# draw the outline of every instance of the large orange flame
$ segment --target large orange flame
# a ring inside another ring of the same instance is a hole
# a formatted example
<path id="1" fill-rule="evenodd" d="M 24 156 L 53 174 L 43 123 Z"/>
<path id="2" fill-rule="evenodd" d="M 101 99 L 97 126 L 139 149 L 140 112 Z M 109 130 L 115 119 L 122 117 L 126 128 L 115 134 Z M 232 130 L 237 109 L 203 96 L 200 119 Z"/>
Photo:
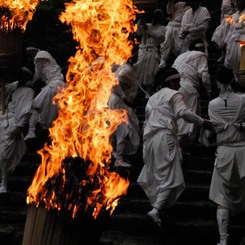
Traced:
<path id="1" fill-rule="evenodd" d="M 66 193 L 66 207 L 71 211 L 74 218 L 83 205 L 85 210 L 92 208 L 92 214 L 95 219 L 103 209 L 110 210 L 111 215 L 117 205 L 120 197 L 126 194 L 129 184 L 128 179 L 120 177 L 116 172 L 108 171 L 111 160 L 112 147 L 110 143 L 110 136 L 123 121 L 127 121 L 127 111 L 109 109 L 107 103 L 110 96 L 112 87 L 118 82 L 111 70 L 113 63 L 121 64 L 131 56 L 132 43 L 129 39 L 129 35 L 136 31 L 136 27 L 134 23 L 137 9 L 130 0 L 75 0 L 66 4 L 65 10 L 60 16 L 61 21 L 71 26 L 74 38 L 78 43 L 77 51 L 74 57 L 70 57 L 68 71 L 66 76 L 67 82 L 67 88 L 60 92 L 55 99 L 59 106 L 59 115 L 50 131 L 51 145 L 45 145 L 43 149 L 38 152 L 42 157 L 42 162 L 35 175 L 32 183 L 28 190 L 27 203 L 34 203 L 38 206 L 43 202 L 47 208 L 63 209 L 64 205 L 60 200 L 60 193 L 65 192 L 66 185 L 69 172 L 69 157 L 78 162 L 79 170 L 85 170 L 85 175 L 79 181 L 77 189 L 79 194 L 76 200 L 72 200 L 73 193 Z M 49 188 L 58 178 L 61 183 L 58 192 L 55 188 L 47 189 L 47 182 L 52 183 Z M 56 178 L 53 176 L 61 176 Z"/>
<path id="2" fill-rule="evenodd" d="M 27 23 L 32 19 L 34 13 L 35 13 L 37 5 L 44 0 L 0 0 L 0 30 L 9 31 L 17 28 L 23 30 L 21 31 L 25 31 Z"/>

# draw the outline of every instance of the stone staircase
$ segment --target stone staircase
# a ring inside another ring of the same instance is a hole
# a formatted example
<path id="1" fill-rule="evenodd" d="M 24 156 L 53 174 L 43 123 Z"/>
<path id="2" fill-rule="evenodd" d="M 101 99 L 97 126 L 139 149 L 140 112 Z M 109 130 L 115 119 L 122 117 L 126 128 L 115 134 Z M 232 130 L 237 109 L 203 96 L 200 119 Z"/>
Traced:
<path id="1" fill-rule="evenodd" d="M 40 162 L 40 158 L 36 153 L 32 153 L 28 152 L 24 156 L 20 165 L 16 169 L 13 174 L 9 175 L 8 188 L 8 193 L 0 195 L 0 245 L 18 245 L 22 244 L 22 240 L 24 229 L 26 217 L 27 208 L 26 199 L 26 192 L 31 182 L 35 172 Z"/>
<path id="2" fill-rule="evenodd" d="M 152 222 L 145 215 L 151 208 L 147 198 L 142 190 L 136 182 L 138 176 L 143 166 L 141 150 L 131 159 L 133 166 L 131 172 L 118 169 L 120 174 L 128 176 L 131 182 L 127 195 L 120 202 L 114 213 L 103 225 L 103 231 L 99 245 L 108 244 L 115 245 L 119 244 L 136 245 L 158 245 L 162 244 L 171 245 L 207 245 L 216 244 L 218 240 L 218 230 L 215 215 L 216 207 L 208 198 L 209 187 L 213 166 L 215 149 L 215 145 L 208 148 L 201 145 L 196 144 L 191 148 L 190 155 L 184 155 L 183 168 L 187 187 L 177 202 L 172 208 L 168 210 L 163 218 L 164 222 L 163 231 L 158 230 Z M 31 147 L 39 142 L 33 142 L 29 146 L 29 150 L 23 158 L 21 163 L 9 178 L 9 192 L 5 194 L 0 194 L 0 245 L 20 245 L 22 241 L 27 210 L 26 197 L 26 191 L 40 162 L 40 158 Z M 239 245 L 239 241 L 245 236 L 245 214 L 243 213 L 237 217 L 232 217 L 229 231 L 231 243 L 228 245 Z M 146 102 L 143 98 L 137 109 L 141 123 L 143 123 L 144 117 L 143 111 Z M 203 110 L 206 111 L 205 106 L 203 102 Z"/>
<path id="3" fill-rule="evenodd" d="M 159 230 L 145 215 L 151 208 L 147 198 L 142 190 L 136 182 L 136 180 L 143 165 L 141 150 L 131 159 L 133 166 L 131 172 L 120 169 L 116 170 L 123 176 L 127 175 L 131 183 L 126 196 L 122 198 L 113 215 L 106 219 L 102 227 L 102 234 L 100 238 L 99 245 L 158 245 L 162 244 L 169 245 L 207 245 L 216 244 L 218 240 L 218 230 L 215 217 L 216 213 L 216 207 L 208 198 L 209 187 L 213 166 L 215 145 L 208 148 L 201 145 L 195 144 L 188 155 L 184 155 L 183 169 L 186 181 L 187 187 L 175 205 L 166 212 L 163 218 L 164 221 L 163 230 Z M 40 157 L 33 151 L 28 151 L 23 158 L 21 163 L 9 178 L 9 192 L 5 194 L 0 194 L 0 245 L 18 245 L 22 244 L 23 235 L 27 211 L 26 196 L 27 189 L 40 162 Z M 231 218 L 230 229 L 229 227 L 230 241 L 229 245 L 239 245 L 239 243 L 245 235 L 245 215 L 243 212 L 241 215 Z"/>
<path id="4" fill-rule="evenodd" d="M 163 217 L 163 230 L 161 231 L 147 218 L 146 214 L 151 208 L 147 197 L 140 187 L 136 182 L 138 176 L 143 166 L 142 155 L 142 147 L 132 160 L 133 167 L 128 176 L 131 182 L 127 196 L 121 202 L 112 216 L 110 220 L 106 225 L 101 238 L 101 244 L 109 244 L 156 245 L 164 244 L 165 245 L 207 245 L 216 244 L 219 240 L 217 223 L 216 222 L 216 205 L 209 200 L 208 196 L 212 173 L 216 146 L 213 143 L 210 147 L 206 147 L 200 144 L 196 143 L 191 147 L 189 154 L 184 154 L 183 169 L 187 187 L 178 200 L 176 204 L 167 211 Z M 241 240 L 245 235 L 245 212 L 236 217 L 231 217 L 230 228 L 229 226 L 230 241 L 229 245 L 239 245 Z M 137 111 L 140 119 L 144 120 L 143 110 L 146 102 L 141 95 L 138 102 Z M 203 115 L 207 114 L 207 102 L 204 97 L 202 104 Z"/>

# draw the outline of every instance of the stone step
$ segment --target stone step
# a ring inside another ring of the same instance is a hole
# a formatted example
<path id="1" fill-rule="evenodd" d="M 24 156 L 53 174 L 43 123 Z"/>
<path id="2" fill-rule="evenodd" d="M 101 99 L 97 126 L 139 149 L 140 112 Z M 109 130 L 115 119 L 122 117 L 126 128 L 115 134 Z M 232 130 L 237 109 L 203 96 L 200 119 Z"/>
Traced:
<path id="1" fill-rule="evenodd" d="M 0 223 L 0 244 L 3 245 L 20 245 L 22 244 L 22 240 L 24 228 L 24 223 L 20 223 L 6 224 L 8 225 Z"/>
<path id="2" fill-rule="evenodd" d="M 188 219 L 196 218 L 206 220 L 215 220 L 216 205 L 212 202 L 207 200 L 208 201 L 191 201 L 193 200 L 186 201 L 182 201 L 178 200 L 174 206 L 167 210 L 165 210 L 166 214 L 170 217 L 177 218 L 177 217 L 184 218 L 190 218 Z M 121 200 L 114 213 L 115 214 L 131 213 L 132 214 L 141 214 L 143 215 L 150 211 L 152 207 L 147 199 L 126 198 Z M 236 222 L 242 224 L 242 220 L 240 220 L 237 217 Z"/>
<path id="3" fill-rule="evenodd" d="M 185 168 L 183 172 L 184 174 L 185 180 L 189 182 L 187 183 L 197 184 L 204 183 L 209 185 L 211 183 L 212 171 L 206 170 L 195 170 L 189 169 L 185 170 Z"/>
<path id="4" fill-rule="evenodd" d="M 21 203 L 19 206 L 14 208 L 12 207 L 4 208 L 3 210 L 3 207 L 0 207 L 0 213 L 1 221 L 0 225 L 20 224 L 24 224 L 26 219 L 27 207 L 26 203 L 25 205 L 21 205 Z"/>
<path id="5" fill-rule="evenodd" d="M 214 166 L 214 156 L 212 155 L 213 156 L 189 155 L 184 155 L 183 164 L 183 170 L 193 170 L 208 171 L 212 171 Z"/>
<path id="6" fill-rule="evenodd" d="M 218 230 L 216 220 L 188 219 L 189 218 L 184 219 L 179 217 L 175 218 L 165 219 L 163 226 L 163 231 L 159 230 L 153 222 L 145 215 L 120 214 L 116 214 L 111 216 L 108 222 L 105 226 L 102 237 L 101 236 L 101 241 L 106 240 L 108 241 L 110 236 L 111 241 L 115 241 L 113 236 L 114 232 L 119 232 L 126 237 L 135 237 L 136 239 L 140 237 L 145 241 L 150 241 L 152 242 L 147 244 L 167 244 L 168 241 L 175 242 L 180 245 L 181 244 L 194 244 L 198 245 L 203 244 L 209 245 L 212 244 L 216 244 L 218 241 Z M 229 230 L 230 238 L 230 244 L 234 245 L 238 243 L 243 238 L 244 234 L 244 226 L 234 224 L 230 224 Z M 138 242 L 143 240 L 141 240 L 135 241 L 130 244 L 143 244 Z M 112 232 L 109 236 L 109 232 Z M 110 243 L 113 244 L 118 244 L 116 243 Z M 121 238 L 122 240 L 125 238 Z"/>
<path id="7" fill-rule="evenodd" d="M 21 192 L 26 193 L 30 185 L 34 175 L 34 173 L 31 175 L 25 175 L 19 176 L 21 175 L 13 176 L 14 175 L 9 176 L 8 183 L 8 191 L 9 193 L 14 192 Z"/>
<path id="8" fill-rule="evenodd" d="M 9 190 L 9 192 L 2 194 L 0 194 L 0 204 L 1 210 L 4 209 L 8 210 L 10 207 L 10 209 L 14 209 L 19 207 L 23 205 L 24 207 L 26 204 L 26 192 L 10 192 Z"/>
<path id="9" fill-rule="evenodd" d="M 164 228 L 163 232 L 158 231 L 153 223 L 149 220 L 145 214 L 141 214 L 137 208 L 140 206 L 149 206 L 146 201 L 141 200 L 141 204 L 135 202 L 135 200 L 128 204 L 132 207 L 127 209 L 127 212 L 120 210 L 120 205 L 113 215 L 108 220 L 106 219 L 103 225 L 104 229 L 101 239 L 101 244 L 105 244 L 105 241 L 112 239 L 115 243 L 114 234 L 117 232 L 124 235 L 125 239 L 131 236 L 132 244 L 141 244 L 139 237 L 145 236 L 144 241 L 150 241 L 152 242 L 147 244 L 158 244 L 158 242 L 165 242 L 159 244 L 167 244 L 168 241 L 174 242 L 175 234 L 177 233 L 181 240 L 176 240 L 175 242 L 179 242 L 183 239 L 184 244 L 194 244 L 198 245 L 198 238 L 205 242 L 199 244 L 211 244 L 217 240 L 217 227 L 215 219 L 214 208 L 212 204 L 203 203 L 203 202 L 191 204 L 183 203 L 179 202 L 166 213 Z M 1 221 L 0 230 L 0 237 L 2 237 L 2 241 L 14 242 L 12 243 L 0 243 L 3 245 L 7 245 L 12 244 L 17 245 L 21 244 L 17 239 L 22 239 L 24 228 L 24 223 L 20 222 L 18 226 L 16 222 L 3 224 Z M 241 240 L 244 234 L 244 225 L 242 225 L 245 218 L 245 214 L 240 214 L 238 220 L 231 218 L 231 221 L 229 229 L 229 233 L 232 238 L 232 244 L 239 244 L 237 242 Z M 195 214 L 196 213 L 193 207 L 195 207 L 202 210 L 202 214 L 198 216 L 192 215 L 191 208 Z M 213 217 L 209 217 L 211 211 L 206 209 L 208 206 L 213 209 Z M 27 209 L 22 209 L 14 213 L 25 213 Z M 134 210 L 131 214 L 128 210 Z M 163 236 L 165 240 L 160 240 Z M 0 213 L 2 218 L 3 213 Z M 10 234 L 15 234 L 10 237 Z M 23 221 L 24 217 L 20 219 Z M 121 237 L 120 240 L 124 240 Z M 175 243 L 180 245 L 181 243 Z M 208 233 L 208 238 L 206 237 Z"/>

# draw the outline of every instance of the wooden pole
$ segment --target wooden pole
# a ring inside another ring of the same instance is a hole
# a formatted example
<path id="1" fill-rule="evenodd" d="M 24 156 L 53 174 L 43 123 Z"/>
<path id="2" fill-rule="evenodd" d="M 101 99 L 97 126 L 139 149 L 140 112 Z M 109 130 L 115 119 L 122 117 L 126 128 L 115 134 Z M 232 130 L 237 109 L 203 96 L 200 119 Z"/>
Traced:
<path id="1" fill-rule="evenodd" d="M 36 219 L 37 212 L 37 208 L 33 205 L 32 205 L 28 207 L 27 212 L 26 222 L 25 224 L 24 235 L 23 239 L 22 244 L 25 245 L 31 244 L 32 236 L 32 235 L 34 232 L 35 223 L 34 222 Z"/>
<path id="2" fill-rule="evenodd" d="M 6 67 L 0 67 L 0 71 L 1 71 L 0 75 L 1 91 L 1 106 L 2 108 L 1 107 L 2 114 L 3 116 L 6 112 L 6 102 L 5 87 L 6 71 Z"/>
<path id="3" fill-rule="evenodd" d="M 1 96 L 1 109 L 2 115 L 4 115 L 6 111 L 5 110 L 6 105 L 5 98 L 5 86 L 4 81 L 1 80 L 1 94 L 0 92 Z"/>

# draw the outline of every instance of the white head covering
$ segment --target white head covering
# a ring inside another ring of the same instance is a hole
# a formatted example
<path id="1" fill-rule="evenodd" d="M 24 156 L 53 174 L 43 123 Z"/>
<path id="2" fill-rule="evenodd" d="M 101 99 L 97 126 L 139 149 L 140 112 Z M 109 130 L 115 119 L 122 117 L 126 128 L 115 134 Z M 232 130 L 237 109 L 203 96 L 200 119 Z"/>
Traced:
<path id="1" fill-rule="evenodd" d="M 51 80 L 57 80 L 64 81 L 64 77 L 61 71 L 61 69 L 59 65 L 58 65 L 56 61 L 49 52 L 42 50 L 36 54 L 36 55 L 34 59 L 35 69 L 35 73 L 33 78 L 32 83 L 33 84 L 38 80 L 41 78 L 45 83 L 45 84 L 49 84 Z"/>
<path id="2" fill-rule="evenodd" d="M 36 55 L 34 59 L 34 63 L 35 63 L 37 59 L 44 59 L 48 60 L 53 63 L 57 63 L 56 62 L 50 53 L 46 51 L 42 50 L 40 51 L 39 51 Z"/>

